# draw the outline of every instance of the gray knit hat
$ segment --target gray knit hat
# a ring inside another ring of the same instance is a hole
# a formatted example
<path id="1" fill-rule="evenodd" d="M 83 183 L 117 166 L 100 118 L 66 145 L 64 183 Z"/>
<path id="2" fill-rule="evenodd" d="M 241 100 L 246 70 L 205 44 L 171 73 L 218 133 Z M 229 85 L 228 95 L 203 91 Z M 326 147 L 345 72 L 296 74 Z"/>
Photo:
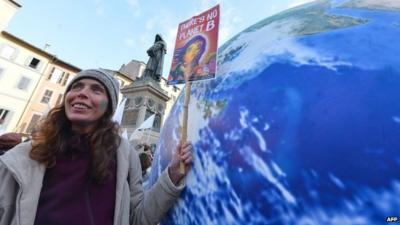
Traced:
<path id="1" fill-rule="evenodd" d="M 112 113 L 114 113 L 117 107 L 118 102 L 119 88 L 119 84 L 118 82 L 111 73 L 103 69 L 90 69 L 88 70 L 84 70 L 76 74 L 76 76 L 69 83 L 64 94 L 64 97 L 71 88 L 72 84 L 81 79 L 86 78 L 91 78 L 95 79 L 100 82 L 104 85 L 107 91 L 111 101 L 112 111 Z"/>

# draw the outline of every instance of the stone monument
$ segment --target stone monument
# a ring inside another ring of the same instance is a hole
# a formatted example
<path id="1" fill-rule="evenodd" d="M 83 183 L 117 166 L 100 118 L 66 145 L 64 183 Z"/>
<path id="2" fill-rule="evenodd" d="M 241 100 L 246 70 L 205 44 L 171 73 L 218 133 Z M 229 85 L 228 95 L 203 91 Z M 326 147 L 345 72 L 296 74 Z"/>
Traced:
<path id="1" fill-rule="evenodd" d="M 164 116 L 166 107 L 166 103 L 170 98 L 165 90 L 163 90 L 160 84 L 162 74 L 163 62 L 166 51 L 166 45 L 159 34 L 157 34 L 153 45 L 147 51 L 149 58 L 148 62 L 142 76 L 139 75 L 137 79 L 130 85 L 122 89 L 121 92 L 127 99 L 121 126 L 127 130 L 130 140 L 134 144 L 142 144 L 155 145 L 158 140 L 160 130 Z M 137 132 L 133 135 L 134 131 L 152 114 L 155 114 L 155 117 L 153 127 L 144 131 Z"/>
<path id="2" fill-rule="evenodd" d="M 159 82 L 161 78 L 163 66 L 164 56 L 166 53 L 166 44 L 162 38 L 158 33 L 155 37 L 155 39 L 154 43 L 147 51 L 149 58 L 146 68 L 144 72 L 143 77 L 149 77 Z"/>

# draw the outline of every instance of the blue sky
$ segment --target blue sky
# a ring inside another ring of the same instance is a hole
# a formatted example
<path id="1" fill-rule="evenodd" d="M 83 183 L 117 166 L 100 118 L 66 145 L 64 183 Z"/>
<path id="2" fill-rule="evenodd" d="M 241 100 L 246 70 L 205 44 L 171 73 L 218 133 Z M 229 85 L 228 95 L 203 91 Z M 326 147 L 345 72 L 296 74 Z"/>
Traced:
<path id="1" fill-rule="evenodd" d="M 165 61 L 163 74 L 165 78 L 169 72 L 178 24 L 218 4 L 221 10 L 219 38 L 219 46 L 239 32 L 258 21 L 288 8 L 310 1 L 311 0 L 213 0 L 116 0 L 112 1 L 106 0 L 65 0 L 61 1 L 47 0 L 15 0 L 22 6 L 5 30 L 38 47 L 43 47 L 46 43 L 50 44 L 49 52 L 56 55 L 61 59 L 79 67 L 85 69 L 98 67 L 116 70 L 123 64 L 135 59 L 146 63 L 148 59 L 146 51 L 153 43 L 155 34 L 160 33 L 167 43 L 167 53 Z"/>

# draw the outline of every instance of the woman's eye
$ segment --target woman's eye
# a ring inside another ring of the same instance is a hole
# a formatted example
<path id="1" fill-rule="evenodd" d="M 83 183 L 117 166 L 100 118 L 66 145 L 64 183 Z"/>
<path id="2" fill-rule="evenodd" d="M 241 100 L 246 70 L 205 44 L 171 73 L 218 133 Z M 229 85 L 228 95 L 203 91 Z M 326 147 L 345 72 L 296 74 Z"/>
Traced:
<path id="1" fill-rule="evenodd" d="M 73 84 L 71 88 L 71 90 L 78 90 L 82 88 L 82 84 L 78 83 L 74 84 Z"/>
<path id="2" fill-rule="evenodd" d="M 92 90 L 96 93 L 103 93 L 104 91 L 105 90 L 100 87 L 93 87 Z"/>

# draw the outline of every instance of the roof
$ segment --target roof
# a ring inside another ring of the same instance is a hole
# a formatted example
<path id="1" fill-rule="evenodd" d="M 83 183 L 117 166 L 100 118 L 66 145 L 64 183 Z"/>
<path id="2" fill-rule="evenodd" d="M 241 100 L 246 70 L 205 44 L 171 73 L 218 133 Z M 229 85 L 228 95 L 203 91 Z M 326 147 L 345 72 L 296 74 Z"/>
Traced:
<path id="1" fill-rule="evenodd" d="M 23 6 L 21 5 L 15 1 L 11 0 L 7 0 L 12 3 L 16 6 L 20 8 Z"/>
<path id="2" fill-rule="evenodd" d="M 6 32 L 7 31 L 2 31 L 1 34 L 6 38 L 27 48 L 31 49 L 42 56 L 50 59 L 52 63 L 62 66 L 67 67 L 71 70 L 75 72 L 77 72 L 81 71 L 81 69 L 69 63 L 58 58 L 56 57 L 58 56 L 49 53 L 15 36 L 10 33 Z"/>

